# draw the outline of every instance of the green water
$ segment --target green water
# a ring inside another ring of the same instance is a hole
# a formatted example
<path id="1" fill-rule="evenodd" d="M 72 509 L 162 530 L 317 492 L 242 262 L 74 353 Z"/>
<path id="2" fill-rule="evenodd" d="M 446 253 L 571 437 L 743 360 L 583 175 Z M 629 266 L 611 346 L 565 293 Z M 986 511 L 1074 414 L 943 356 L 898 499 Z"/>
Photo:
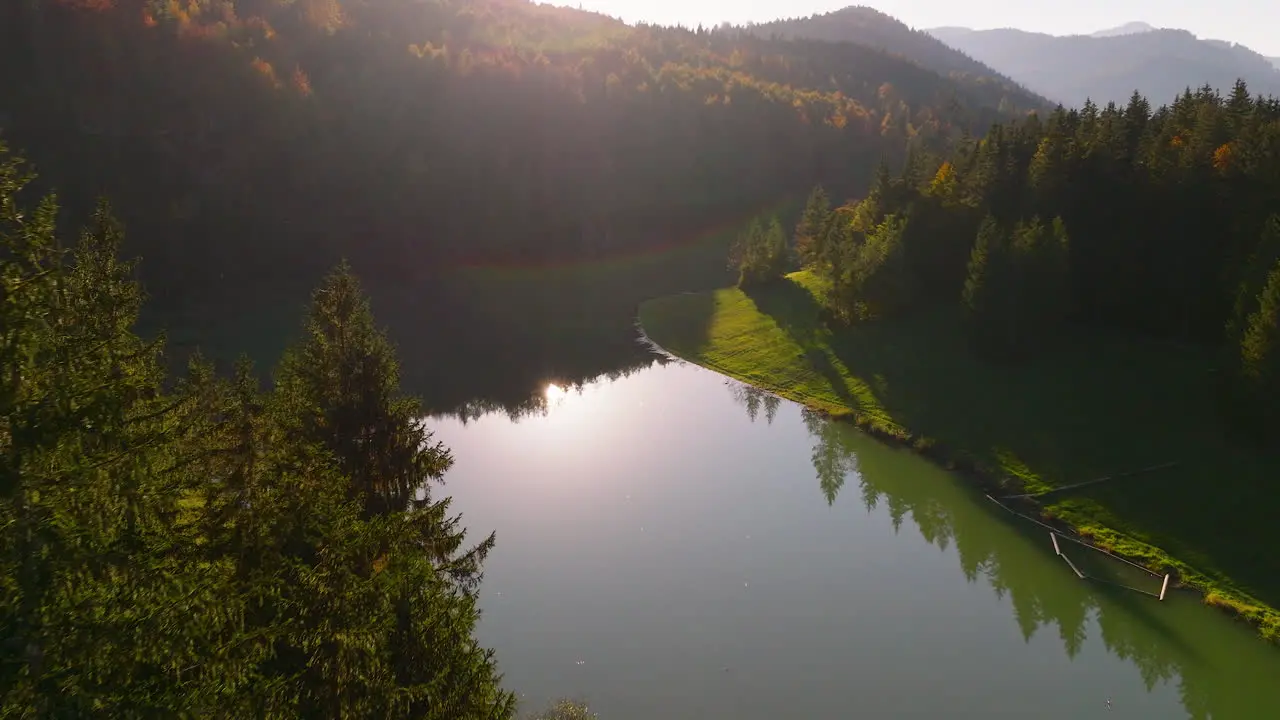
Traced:
<path id="1" fill-rule="evenodd" d="M 495 649 L 507 683 L 533 709 L 560 695 L 586 699 L 602 718 L 1089 718 L 1280 718 L 1280 651 L 1190 595 L 1173 594 L 1163 602 L 1131 590 L 1078 579 L 1054 553 L 1047 532 L 1010 516 L 951 476 L 918 458 L 696 367 L 672 363 L 548 396 L 546 412 L 518 419 L 495 413 L 467 423 L 439 417 L 431 424 L 458 458 L 446 488 L 474 534 L 498 531 L 482 590 L 481 642 Z M 1158 594 L 1159 579 L 1118 571 L 1114 577 Z M 1073 558 L 1102 574 L 1108 561 L 1064 546 Z"/>

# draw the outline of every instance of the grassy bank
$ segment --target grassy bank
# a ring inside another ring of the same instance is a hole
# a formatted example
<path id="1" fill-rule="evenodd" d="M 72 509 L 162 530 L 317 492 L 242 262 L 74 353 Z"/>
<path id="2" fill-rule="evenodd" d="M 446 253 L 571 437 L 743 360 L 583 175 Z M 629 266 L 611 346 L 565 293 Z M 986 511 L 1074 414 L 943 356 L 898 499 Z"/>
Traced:
<path id="1" fill-rule="evenodd" d="M 937 459 L 954 461 L 991 479 L 1034 492 L 1176 460 L 1177 467 L 1052 495 L 1041 509 L 1112 551 L 1161 571 L 1174 571 L 1183 583 L 1205 591 L 1206 601 L 1241 615 L 1274 642 L 1280 634 L 1280 559 L 1272 551 L 1280 537 L 1272 512 L 1280 492 L 1280 458 L 1242 448 L 1227 438 L 1215 412 L 1213 358 L 1204 351 L 1104 338 L 1071 341 L 1052 355 L 1022 367 L 997 367 L 973 357 L 956 316 L 937 315 L 833 331 L 820 321 L 813 277 L 797 272 L 784 284 L 749 295 L 737 289 L 657 298 L 640 306 L 640 320 L 648 336 L 673 354 L 836 416 L 845 416 L 879 436 L 908 441 Z"/>

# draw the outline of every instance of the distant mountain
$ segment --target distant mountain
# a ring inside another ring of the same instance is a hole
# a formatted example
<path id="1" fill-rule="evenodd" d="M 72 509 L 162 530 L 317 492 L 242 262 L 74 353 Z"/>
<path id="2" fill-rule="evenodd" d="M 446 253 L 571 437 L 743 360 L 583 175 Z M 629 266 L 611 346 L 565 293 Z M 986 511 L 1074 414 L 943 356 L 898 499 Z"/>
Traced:
<path id="1" fill-rule="evenodd" d="M 965 28 L 937 28 L 927 31 L 941 41 L 1004 74 L 1033 91 L 1069 106 L 1079 106 L 1089 97 L 1102 106 L 1111 101 L 1124 104 L 1136 89 L 1157 106 L 1171 101 L 1189 87 L 1196 90 L 1206 84 L 1228 93 L 1238 78 L 1246 80 L 1252 93 L 1280 96 L 1280 68 L 1273 61 L 1241 45 L 1213 40 L 1203 40 L 1184 30 L 1151 28 L 1145 23 L 1132 23 L 1091 36 L 1055 36 L 1012 29 L 972 30 Z"/>
<path id="2" fill-rule="evenodd" d="M 1047 101 L 989 66 L 959 51 L 925 31 L 913 29 L 900 21 L 875 9 L 863 6 L 851 6 L 834 12 L 747 26 L 744 30 L 763 37 L 777 36 L 859 44 L 882 50 L 904 58 L 946 77 L 997 84 L 1005 89 L 1012 104 L 1020 108 L 1030 108 L 1047 105 Z"/>
<path id="3" fill-rule="evenodd" d="M 1099 38 L 1122 36 L 1154 31 L 1156 28 L 1147 23 L 1139 21 L 1135 21 L 1113 28 L 1098 31 L 1091 34 L 1090 37 Z"/>
<path id="4" fill-rule="evenodd" d="M 1270 57 L 1266 59 L 1268 59 L 1275 67 L 1280 68 L 1280 57 Z"/>

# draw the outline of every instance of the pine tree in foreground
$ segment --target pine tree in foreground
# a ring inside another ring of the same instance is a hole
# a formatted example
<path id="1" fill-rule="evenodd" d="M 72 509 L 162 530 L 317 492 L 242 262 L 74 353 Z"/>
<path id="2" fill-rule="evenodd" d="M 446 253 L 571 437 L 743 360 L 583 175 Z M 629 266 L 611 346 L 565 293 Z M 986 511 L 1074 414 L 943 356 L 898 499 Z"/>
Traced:
<path id="1" fill-rule="evenodd" d="M 501 689 L 492 654 L 474 641 L 479 564 L 494 538 L 460 553 L 463 531 L 445 499 L 411 498 L 413 484 L 437 480 L 448 466 L 448 451 L 429 443 L 413 402 L 399 395 L 394 359 L 350 273 L 341 268 L 318 293 L 308 325 L 311 335 L 282 363 L 276 390 L 263 392 L 246 361 L 228 381 L 197 359 L 188 375 L 166 394 L 158 346 L 133 334 L 142 294 L 117 256 L 123 232 L 103 204 L 71 254 L 59 249 L 54 221 L 59 210 L 51 197 L 28 213 L 17 200 L 29 174 L 0 148 L 0 504 L 0 716 L 388 717 L 489 720 L 514 716 L 515 697 Z"/>

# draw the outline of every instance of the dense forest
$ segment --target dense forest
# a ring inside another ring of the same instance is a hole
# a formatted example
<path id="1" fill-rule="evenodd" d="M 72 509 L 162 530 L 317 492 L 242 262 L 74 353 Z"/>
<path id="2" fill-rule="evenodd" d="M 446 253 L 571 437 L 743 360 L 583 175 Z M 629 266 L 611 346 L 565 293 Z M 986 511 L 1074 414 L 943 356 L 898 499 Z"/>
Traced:
<path id="1" fill-rule="evenodd" d="M 301 296 L 341 257 L 368 279 L 377 303 L 408 287 L 413 300 L 386 303 L 448 310 L 389 318 L 398 335 L 429 335 L 445 348 L 471 341 L 474 291 L 453 281 L 457 268 L 554 265 L 661 251 L 677 238 L 804 193 L 816 178 L 847 197 L 864 191 L 878 159 L 900 165 L 909 144 L 940 149 L 953 139 L 1041 105 L 1039 99 L 1015 88 L 966 77 L 943 77 L 899 56 L 859 44 L 764 38 L 739 30 L 711 31 L 626 25 L 605 16 L 513 0 L 174 0 L 43 0 L 0 4 L 0 127 L 58 189 L 72 221 L 86 220 L 98 195 L 107 194 L 129 231 L 125 254 L 143 258 L 139 270 L 157 327 L 170 327 L 187 342 L 199 318 L 249 318 Z M 449 370 L 506 350 L 492 343 L 462 350 Z M 628 287 L 627 306 L 670 288 Z M 701 280 L 712 287 L 722 279 L 713 266 Z M 519 340 L 535 356 L 538 332 Z"/>
<path id="2" fill-rule="evenodd" d="M 825 280 L 827 311 L 838 321 L 901 316 L 931 306 L 962 304 L 979 351 L 1005 363 L 1052 350 L 1075 327 L 1223 348 L 1220 376 L 1226 404 L 1241 427 L 1270 438 L 1280 424 L 1280 227 L 1280 100 L 1254 97 L 1241 81 L 1226 98 L 1207 87 L 1156 109 L 1136 93 L 1127 106 L 1085 107 L 993 126 L 985 137 L 937 158 L 914 153 L 896 177 L 885 165 L 865 200 L 833 209 L 823 189 L 815 189 L 795 231 L 798 259 Z M 791 266 L 774 251 L 777 235 L 754 227 L 738 256 L 744 286 L 771 281 Z"/>

